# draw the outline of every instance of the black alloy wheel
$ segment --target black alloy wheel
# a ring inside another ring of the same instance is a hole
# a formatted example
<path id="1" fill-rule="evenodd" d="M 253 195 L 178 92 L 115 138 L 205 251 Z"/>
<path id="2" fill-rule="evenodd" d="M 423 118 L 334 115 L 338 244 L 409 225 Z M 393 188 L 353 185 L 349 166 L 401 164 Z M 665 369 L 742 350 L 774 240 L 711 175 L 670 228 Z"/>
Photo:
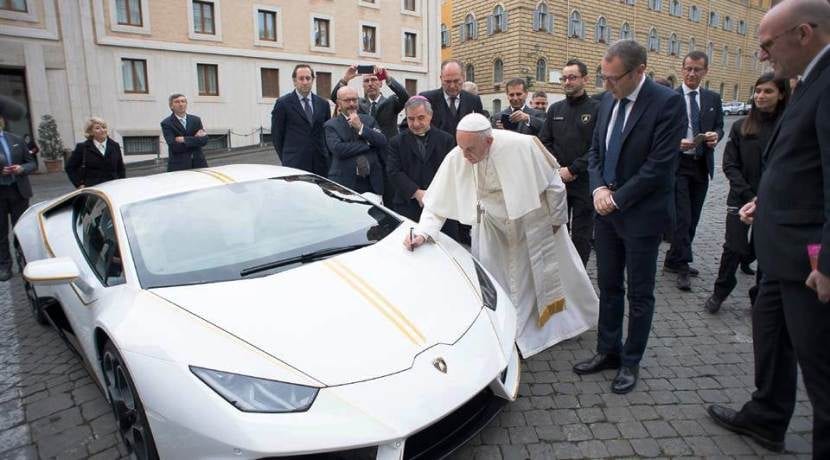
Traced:
<path id="1" fill-rule="evenodd" d="M 48 325 L 48 320 L 44 312 L 44 306 L 38 297 L 33 286 L 23 277 L 23 284 L 26 296 L 31 308 L 34 319 L 39 324 L 44 325 Z M 21 273 L 26 264 L 26 260 L 25 257 L 17 244 L 15 244 L 17 264 Z"/>
<path id="2" fill-rule="evenodd" d="M 158 460 L 159 458 L 145 412 L 126 365 L 116 348 L 111 342 L 106 342 L 101 362 L 105 382 L 105 386 L 116 421 L 118 430 L 126 446 L 135 456 L 139 460 Z"/>

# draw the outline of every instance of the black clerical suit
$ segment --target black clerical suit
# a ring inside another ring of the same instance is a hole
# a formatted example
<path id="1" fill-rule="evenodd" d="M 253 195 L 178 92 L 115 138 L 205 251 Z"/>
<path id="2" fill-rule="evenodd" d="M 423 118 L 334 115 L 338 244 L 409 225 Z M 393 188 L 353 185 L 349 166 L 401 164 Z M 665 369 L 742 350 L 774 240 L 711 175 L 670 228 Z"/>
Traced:
<path id="1" fill-rule="evenodd" d="M 107 137 L 104 155 L 99 151 L 92 138 L 77 144 L 65 167 L 65 171 L 75 188 L 82 186 L 93 186 L 107 181 L 126 177 L 125 168 L 121 151 L 120 144 Z"/>
<path id="2" fill-rule="evenodd" d="M 391 140 L 388 147 L 387 162 L 387 173 L 394 190 L 394 198 L 391 208 L 418 223 L 423 208 L 413 196 L 418 189 L 426 190 L 429 186 L 442 162 L 445 157 L 455 145 L 455 139 L 450 135 L 436 128 L 432 128 L 423 136 L 417 136 L 407 129 Z M 456 221 L 447 220 L 441 231 L 453 238 L 458 238 L 458 225 Z"/>
<path id="3" fill-rule="evenodd" d="M 584 95 L 556 102 L 549 107 L 545 119 L 544 125 L 539 135 L 541 141 L 563 167 L 567 167 L 570 173 L 577 177 L 566 184 L 569 220 L 572 241 L 584 265 L 589 259 L 593 234 L 593 202 L 589 188 L 588 168 L 588 152 L 591 146 L 599 102 L 583 93 Z"/>
<path id="4" fill-rule="evenodd" d="M 520 110 L 529 115 L 529 120 L 526 122 L 522 121 L 509 126 L 503 125 L 503 129 L 506 129 L 523 134 L 532 135 L 538 135 L 542 128 L 545 122 L 545 113 L 525 105 L 519 109 L 516 109 L 509 107 L 496 114 L 495 121 L 503 121 L 506 115 L 508 117 L 516 110 Z"/>
<path id="5" fill-rule="evenodd" d="M 325 123 L 326 142 L 332 158 L 331 166 L 328 175 L 329 179 L 352 189 L 359 193 L 371 192 L 381 196 L 384 192 L 384 179 L 385 173 L 383 166 L 388 141 L 370 115 L 358 114 L 363 125 L 359 133 L 351 126 L 342 114 L 339 114 Z"/>
<path id="6" fill-rule="evenodd" d="M 810 244 L 822 244 L 816 269 L 826 276 L 830 276 L 830 149 L 830 50 L 823 55 L 797 86 L 763 156 L 764 168 L 758 189 L 757 206 L 753 227 L 755 249 L 759 267 L 764 274 L 752 313 L 756 392 L 739 413 L 741 418 L 765 429 L 771 438 L 783 439 L 795 406 L 797 377 L 797 367 L 801 368 L 804 384 L 813 408 L 813 459 L 830 459 L 830 348 L 827 344 L 830 333 L 830 305 L 819 302 L 816 292 L 804 286 L 811 269 L 806 246 Z"/>

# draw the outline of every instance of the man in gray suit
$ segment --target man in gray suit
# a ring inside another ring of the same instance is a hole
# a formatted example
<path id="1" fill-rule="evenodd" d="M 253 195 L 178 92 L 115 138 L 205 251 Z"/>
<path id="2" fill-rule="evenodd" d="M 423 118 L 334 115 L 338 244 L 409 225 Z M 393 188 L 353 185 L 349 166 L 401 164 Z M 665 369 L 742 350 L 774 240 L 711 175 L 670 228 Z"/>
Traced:
<path id="1" fill-rule="evenodd" d="M 0 115 L 0 176 L 0 281 L 8 281 L 11 277 L 12 260 L 9 245 L 9 218 L 13 226 L 29 205 L 29 199 L 32 195 L 32 191 L 28 176 L 37 166 L 34 158 L 20 137 L 5 131 L 6 119 Z"/>
<path id="2" fill-rule="evenodd" d="M 519 78 L 515 78 L 508 81 L 506 85 L 506 93 L 510 106 L 496 115 L 495 120 L 496 128 L 511 130 L 523 134 L 534 135 L 538 135 L 545 122 L 545 114 L 527 105 L 527 97 L 526 80 Z"/>

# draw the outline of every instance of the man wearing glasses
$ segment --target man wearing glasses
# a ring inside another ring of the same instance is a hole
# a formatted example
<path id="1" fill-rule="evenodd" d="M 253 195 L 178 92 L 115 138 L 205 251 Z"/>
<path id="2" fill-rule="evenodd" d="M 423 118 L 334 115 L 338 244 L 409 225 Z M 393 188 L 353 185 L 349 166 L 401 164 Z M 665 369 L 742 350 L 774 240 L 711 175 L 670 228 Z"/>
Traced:
<path id="1" fill-rule="evenodd" d="M 587 66 L 579 60 L 573 59 L 565 64 L 560 78 L 566 98 L 551 105 L 545 118 L 545 123 L 539 136 L 544 145 L 556 158 L 561 166 L 560 175 L 566 185 L 569 222 L 568 223 L 572 241 L 585 266 L 589 259 L 593 234 L 593 207 L 588 178 L 588 153 L 593 135 L 599 101 L 589 96 L 584 88 L 587 82 Z"/>
<path id="2" fill-rule="evenodd" d="M 722 102 L 719 95 L 700 86 L 708 71 L 708 56 L 703 51 L 691 51 L 684 57 L 682 70 L 683 84 L 677 90 L 683 97 L 688 120 L 686 134 L 679 144 L 680 156 L 675 189 L 676 213 L 676 222 L 672 234 L 672 243 L 664 261 L 664 271 L 677 273 L 676 285 L 681 290 L 687 291 L 691 290 L 690 276 L 697 276 L 698 271 L 689 265 L 692 261 L 692 245 L 708 188 L 709 180 L 714 174 L 714 148 L 723 136 L 723 124 Z"/>
<path id="3" fill-rule="evenodd" d="M 805 387 L 813 408 L 812 456 L 816 459 L 830 458 L 830 349 L 827 345 L 830 334 L 830 188 L 830 4 L 825 0 L 786 0 L 768 11 L 759 26 L 760 60 L 769 62 L 777 78 L 801 77 L 785 111 L 773 132 L 764 155 L 765 166 L 758 189 L 757 198 L 740 209 L 742 220 L 753 225 L 755 248 L 760 270 L 763 274 L 752 313 L 756 389 L 751 398 L 739 411 L 715 404 L 707 409 L 714 421 L 728 429 L 749 436 L 765 448 L 778 452 L 784 449 L 785 434 L 796 404 L 797 367 L 801 368 Z"/>
<path id="4" fill-rule="evenodd" d="M 634 40 L 619 40 L 609 47 L 601 63 L 602 76 L 607 91 L 601 101 L 591 147 L 588 154 L 588 172 L 594 207 L 598 215 L 595 222 L 595 239 L 600 297 L 597 352 L 593 357 L 574 366 L 575 374 L 591 374 L 607 369 L 619 369 L 610 387 L 617 394 L 629 393 L 636 386 L 640 361 L 646 348 L 654 310 L 654 287 L 660 234 L 672 220 L 674 205 L 672 201 L 679 145 L 686 132 L 687 120 L 681 94 L 645 78 L 647 51 Z M 626 287 L 629 304 L 628 335 L 623 344 Z"/>

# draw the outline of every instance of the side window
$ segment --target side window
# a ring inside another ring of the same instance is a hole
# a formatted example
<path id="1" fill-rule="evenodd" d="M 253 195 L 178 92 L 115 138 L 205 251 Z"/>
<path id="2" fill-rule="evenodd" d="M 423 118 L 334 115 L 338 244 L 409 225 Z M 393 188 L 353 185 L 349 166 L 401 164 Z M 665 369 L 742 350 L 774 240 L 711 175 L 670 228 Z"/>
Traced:
<path id="1" fill-rule="evenodd" d="M 108 286 L 124 283 L 123 269 L 111 214 L 109 208 L 104 200 L 94 195 L 82 194 L 75 200 L 73 218 L 75 235 L 81 250 L 90 266 L 101 281 L 103 285 Z"/>

